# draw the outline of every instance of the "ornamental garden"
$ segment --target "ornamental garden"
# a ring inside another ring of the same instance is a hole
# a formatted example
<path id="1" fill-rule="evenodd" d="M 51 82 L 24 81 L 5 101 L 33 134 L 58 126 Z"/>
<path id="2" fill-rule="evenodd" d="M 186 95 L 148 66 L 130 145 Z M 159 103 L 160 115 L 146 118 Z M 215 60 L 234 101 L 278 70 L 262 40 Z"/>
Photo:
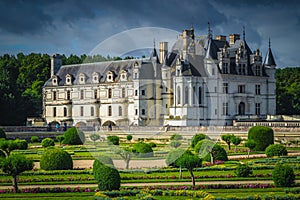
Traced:
<path id="1" fill-rule="evenodd" d="M 95 132 L 91 133 L 86 133 L 74 127 L 70 128 L 64 132 L 59 132 L 55 138 L 45 138 L 46 133 L 33 136 L 27 140 L 9 140 L 6 133 L 0 128 L 0 199 L 30 199 L 34 198 L 45 199 L 135 199 L 288 199 L 300 199 L 300 189 L 298 180 L 300 176 L 300 159 L 297 155 L 300 151 L 297 140 L 290 140 L 287 144 L 275 139 L 273 130 L 268 127 L 256 126 L 249 129 L 246 139 L 233 134 L 222 134 L 218 140 L 214 140 L 207 135 L 200 133 L 196 134 L 191 138 L 186 138 L 178 133 L 167 134 L 157 138 L 136 138 L 134 134 L 120 134 L 109 132 L 100 134 Z M 165 165 L 149 168 L 131 166 L 136 161 L 148 163 L 159 161 Z M 78 161 L 82 163 L 91 162 L 90 167 L 82 167 Z M 121 161 L 123 166 L 115 166 L 117 161 Z"/>

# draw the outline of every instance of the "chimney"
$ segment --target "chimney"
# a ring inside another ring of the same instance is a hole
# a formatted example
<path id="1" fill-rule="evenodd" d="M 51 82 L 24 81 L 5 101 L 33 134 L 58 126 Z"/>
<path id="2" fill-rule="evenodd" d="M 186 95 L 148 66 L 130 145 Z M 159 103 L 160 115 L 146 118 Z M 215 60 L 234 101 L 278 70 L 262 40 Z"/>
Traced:
<path id="1" fill-rule="evenodd" d="M 160 54 L 160 63 L 163 64 L 164 62 L 165 56 L 167 55 L 168 51 L 168 42 L 160 42 L 160 50 L 159 48 Z"/>
<path id="2" fill-rule="evenodd" d="M 226 36 L 222 35 L 217 35 L 216 38 L 216 40 L 222 41 L 226 41 Z"/>
<path id="3" fill-rule="evenodd" d="M 235 42 L 235 41 L 240 39 L 240 35 L 238 34 L 230 34 L 229 37 L 229 45 L 233 45 Z"/>
<path id="4" fill-rule="evenodd" d="M 51 77 L 56 74 L 62 65 L 62 59 L 61 55 L 57 54 L 53 54 L 55 55 L 51 56 Z"/>

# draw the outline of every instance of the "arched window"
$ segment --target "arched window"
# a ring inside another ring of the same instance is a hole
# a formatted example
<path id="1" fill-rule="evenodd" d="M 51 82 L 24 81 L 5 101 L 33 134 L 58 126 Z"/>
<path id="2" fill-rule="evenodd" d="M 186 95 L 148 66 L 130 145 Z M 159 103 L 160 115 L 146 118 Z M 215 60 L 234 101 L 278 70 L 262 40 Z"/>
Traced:
<path id="1" fill-rule="evenodd" d="M 119 106 L 119 116 L 122 116 L 122 106 Z"/>
<path id="2" fill-rule="evenodd" d="M 177 104 L 181 104 L 181 90 L 179 85 L 177 88 Z"/>
<path id="3" fill-rule="evenodd" d="M 68 116 L 67 115 L 67 109 L 68 108 L 64 107 L 64 117 Z"/>
<path id="4" fill-rule="evenodd" d="M 202 90 L 200 86 L 198 89 L 198 104 L 201 105 L 202 103 Z"/>
<path id="5" fill-rule="evenodd" d="M 185 100 L 184 104 L 189 104 L 189 89 L 186 85 L 185 90 Z"/>
<path id="6" fill-rule="evenodd" d="M 108 90 L 108 98 L 112 98 L 112 89 L 110 87 Z"/>
<path id="7" fill-rule="evenodd" d="M 244 102 L 240 102 L 240 103 L 238 107 L 238 115 L 245 115 L 245 103 Z"/>

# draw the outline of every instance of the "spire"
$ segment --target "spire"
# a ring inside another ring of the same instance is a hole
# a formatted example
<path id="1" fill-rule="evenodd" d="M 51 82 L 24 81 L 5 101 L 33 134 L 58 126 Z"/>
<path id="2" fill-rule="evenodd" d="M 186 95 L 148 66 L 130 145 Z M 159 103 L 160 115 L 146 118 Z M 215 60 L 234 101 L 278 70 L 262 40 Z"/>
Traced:
<path id="1" fill-rule="evenodd" d="M 243 39 L 245 42 L 245 26 L 243 26 Z"/>
<path id="2" fill-rule="evenodd" d="M 155 38 L 153 41 L 153 48 L 150 58 L 150 59 L 154 60 L 153 59 L 157 62 L 155 63 L 159 63 L 159 60 L 157 52 L 155 46 Z"/>
<path id="3" fill-rule="evenodd" d="M 211 58 L 213 59 L 217 59 L 217 53 L 215 45 L 211 39 L 207 41 L 209 42 L 208 43 L 205 57 L 207 59 Z"/>
<path id="4" fill-rule="evenodd" d="M 276 66 L 276 64 L 271 50 L 271 46 L 270 37 L 269 40 L 269 46 L 268 51 L 265 58 L 264 65 L 267 66 Z"/>
<path id="5" fill-rule="evenodd" d="M 212 32 L 210 26 L 210 22 L 208 22 L 208 38 L 211 39 L 212 39 Z"/>

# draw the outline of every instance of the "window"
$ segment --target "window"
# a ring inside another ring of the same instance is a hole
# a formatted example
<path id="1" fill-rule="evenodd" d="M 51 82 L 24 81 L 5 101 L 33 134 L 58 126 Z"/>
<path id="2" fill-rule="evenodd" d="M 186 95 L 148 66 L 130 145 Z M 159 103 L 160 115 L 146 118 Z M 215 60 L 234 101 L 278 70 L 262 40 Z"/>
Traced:
<path id="1" fill-rule="evenodd" d="M 91 107 L 91 116 L 94 116 L 94 107 Z"/>
<path id="2" fill-rule="evenodd" d="M 202 90 L 200 86 L 198 89 L 198 104 L 201 105 L 202 103 Z"/>
<path id="3" fill-rule="evenodd" d="M 168 108 L 168 104 L 166 104 L 165 107 Z"/>
<path id="4" fill-rule="evenodd" d="M 136 73 L 134 73 L 134 79 L 137 79 L 138 78 L 138 74 Z"/>
<path id="5" fill-rule="evenodd" d="M 92 81 L 93 79 L 93 83 L 99 83 L 99 74 L 97 72 L 93 72 L 92 77 L 93 77 Z"/>
<path id="6" fill-rule="evenodd" d="M 223 93 L 228 94 L 228 83 L 223 83 Z"/>
<path id="7" fill-rule="evenodd" d="M 196 101 L 195 103 L 196 99 L 196 95 L 195 86 L 193 88 L 193 104 L 196 104 Z"/>
<path id="8" fill-rule="evenodd" d="M 138 109 L 135 109 L 135 115 L 138 115 Z"/>
<path id="9" fill-rule="evenodd" d="M 67 100 L 70 100 L 71 98 L 71 92 L 69 91 L 67 91 Z"/>
<path id="10" fill-rule="evenodd" d="M 261 111 L 261 104 L 259 103 L 255 103 L 255 113 L 256 115 L 260 115 Z"/>
<path id="11" fill-rule="evenodd" d="M 125 98 L 126 94 L 126 92 L 125 88 L 122 88 L 122 98 Z"/>
<path id="12" fill-rule="evenodd" d="M 108 90 L 108 98 L 112 98 L 112 89 L 110 87 Z"/>
<path id="13" fill-rule="evenodd" d="M 66 83 L 67 85 L 71 85 L 72 84 L 71 79 L 72 81 L 72 76 L 69 74 L 67 74 L 66 77 Z"/>
<path id="14" fill-rule="evenodd" d="M 122 106 L 119 106 L 119 116 L 122 116 Z"/>
<path id="15" fill-rule="evenodd" d="M 98 93 L 96 89 L 94 91 L 94 99 L 97 99 L 98 97 L 97 93 Z"/>
<path id="16" fill-rule="evenodd" d="M 138 90 L 135 90 L 135 96 L 138 96 Z"/>
<path id="17" fill-rule="evenodd" d="M 145 95 L 145 90 L 142 90 L 142 95 Z"/>
<path id="18" fill-rule="evenodd" d="M 238 93 L 245 93 L 245 85 L 238 85 Z"/>
<path id="19" fill-rule="evenodd" d="M 57 113 L 56 112 L 56 107 L 54 107 L 53 110 L 53 117 L 56 117 Z"/>
<path id="20" fill-rule="evenodd" d="M 212 68 L 212 75 L 215 75 L 215 70 L 216 69 Z"/>
<path id="21" fill-rule="evenodd" d="M 80 99 L 84 99 L 84 90 L 80 90 Z"/>
<path id="22" fill-rule="evenodd" d="M 185 102 L 183 103 L 188 104 L 189 102 L 189 88 L 187 87 L 185 87 Z"/>
<path id="23" fill-rule="evenodd" d="M 222 70 L 223 74 L 228 74 L 228 63 L 223 63 L 223 65 Z"/>
<path id="24" fill-rule="evenodd" d="M 168 92 L 168 87 L 167 88 L 166 86 L 165 91 Z"/>
<path id="25" fill-rule="evenodd" d="M 181 90 L 179 86 L 177 88 L 177 104 L 181 104 Z"/>
<path id="26" fill-rule="evenodd" d="M 256 66 L 255 69 L 255 74 L 256 76 L 260 76 L 261 73 L 260 66 Z"/>
<path id="27" fill-rule="evenodd" d="M 80 108 L 80 116 L 84 116 L 84 107 L 82 105 Z"/>
<path id="28" fill-rule="evenodd" d="M 215 115 L 217 115 L 218 111 L 217 113 L 217 109 L 215 109 Z"/>
<path id="29" fill-rule="evenodd" d="M 246 74 L 246 69 L 245 64 L 240 64 L 241 66 L 241 74 L 244 75 Z"/>
<path id="30" fill-rule="evenodd" d="M 145 109 L 142 109 L 142 115 L 145 115 Z"/>
<path id="31" fill-rule="evenodd" d="M 228 103 L 226 102 L 227 103 L 223 103 L 223 115 L 228 115 Z"/>
<path id="32" fill-rule="evenodd" d="M 57 100 L 57 95 L 56 91 L 53 91 L 53 100 Z"/>
<path id="33" fill-rule="evenodd" d="M 108 106 L 108 116 L 112 116 L 112 106 Z"/>
<path id="34" fill-rule="evenodd" d="M 255 85 L 255 93 L 256 95 L 260 95 L 261 93 L 261 89 L 260 85 Z"/>
<path id="35" fill-rule="evenodd" d="M 67 109 L 68 108 L 64 107 L 64 117 L 68 116 L 67 115 Z"/>
<path id="36" fill-rule="evenodd" d="M 79 83 L 81 84 L 85 84 L 85 74 L 81 73 L 79 75 Z"/>
<path id="37" fill-rule="evenodd" d="M 241 102 L 238 107 L 238 115 L 245 115 L 245 103 L 243 102 Z"/>

